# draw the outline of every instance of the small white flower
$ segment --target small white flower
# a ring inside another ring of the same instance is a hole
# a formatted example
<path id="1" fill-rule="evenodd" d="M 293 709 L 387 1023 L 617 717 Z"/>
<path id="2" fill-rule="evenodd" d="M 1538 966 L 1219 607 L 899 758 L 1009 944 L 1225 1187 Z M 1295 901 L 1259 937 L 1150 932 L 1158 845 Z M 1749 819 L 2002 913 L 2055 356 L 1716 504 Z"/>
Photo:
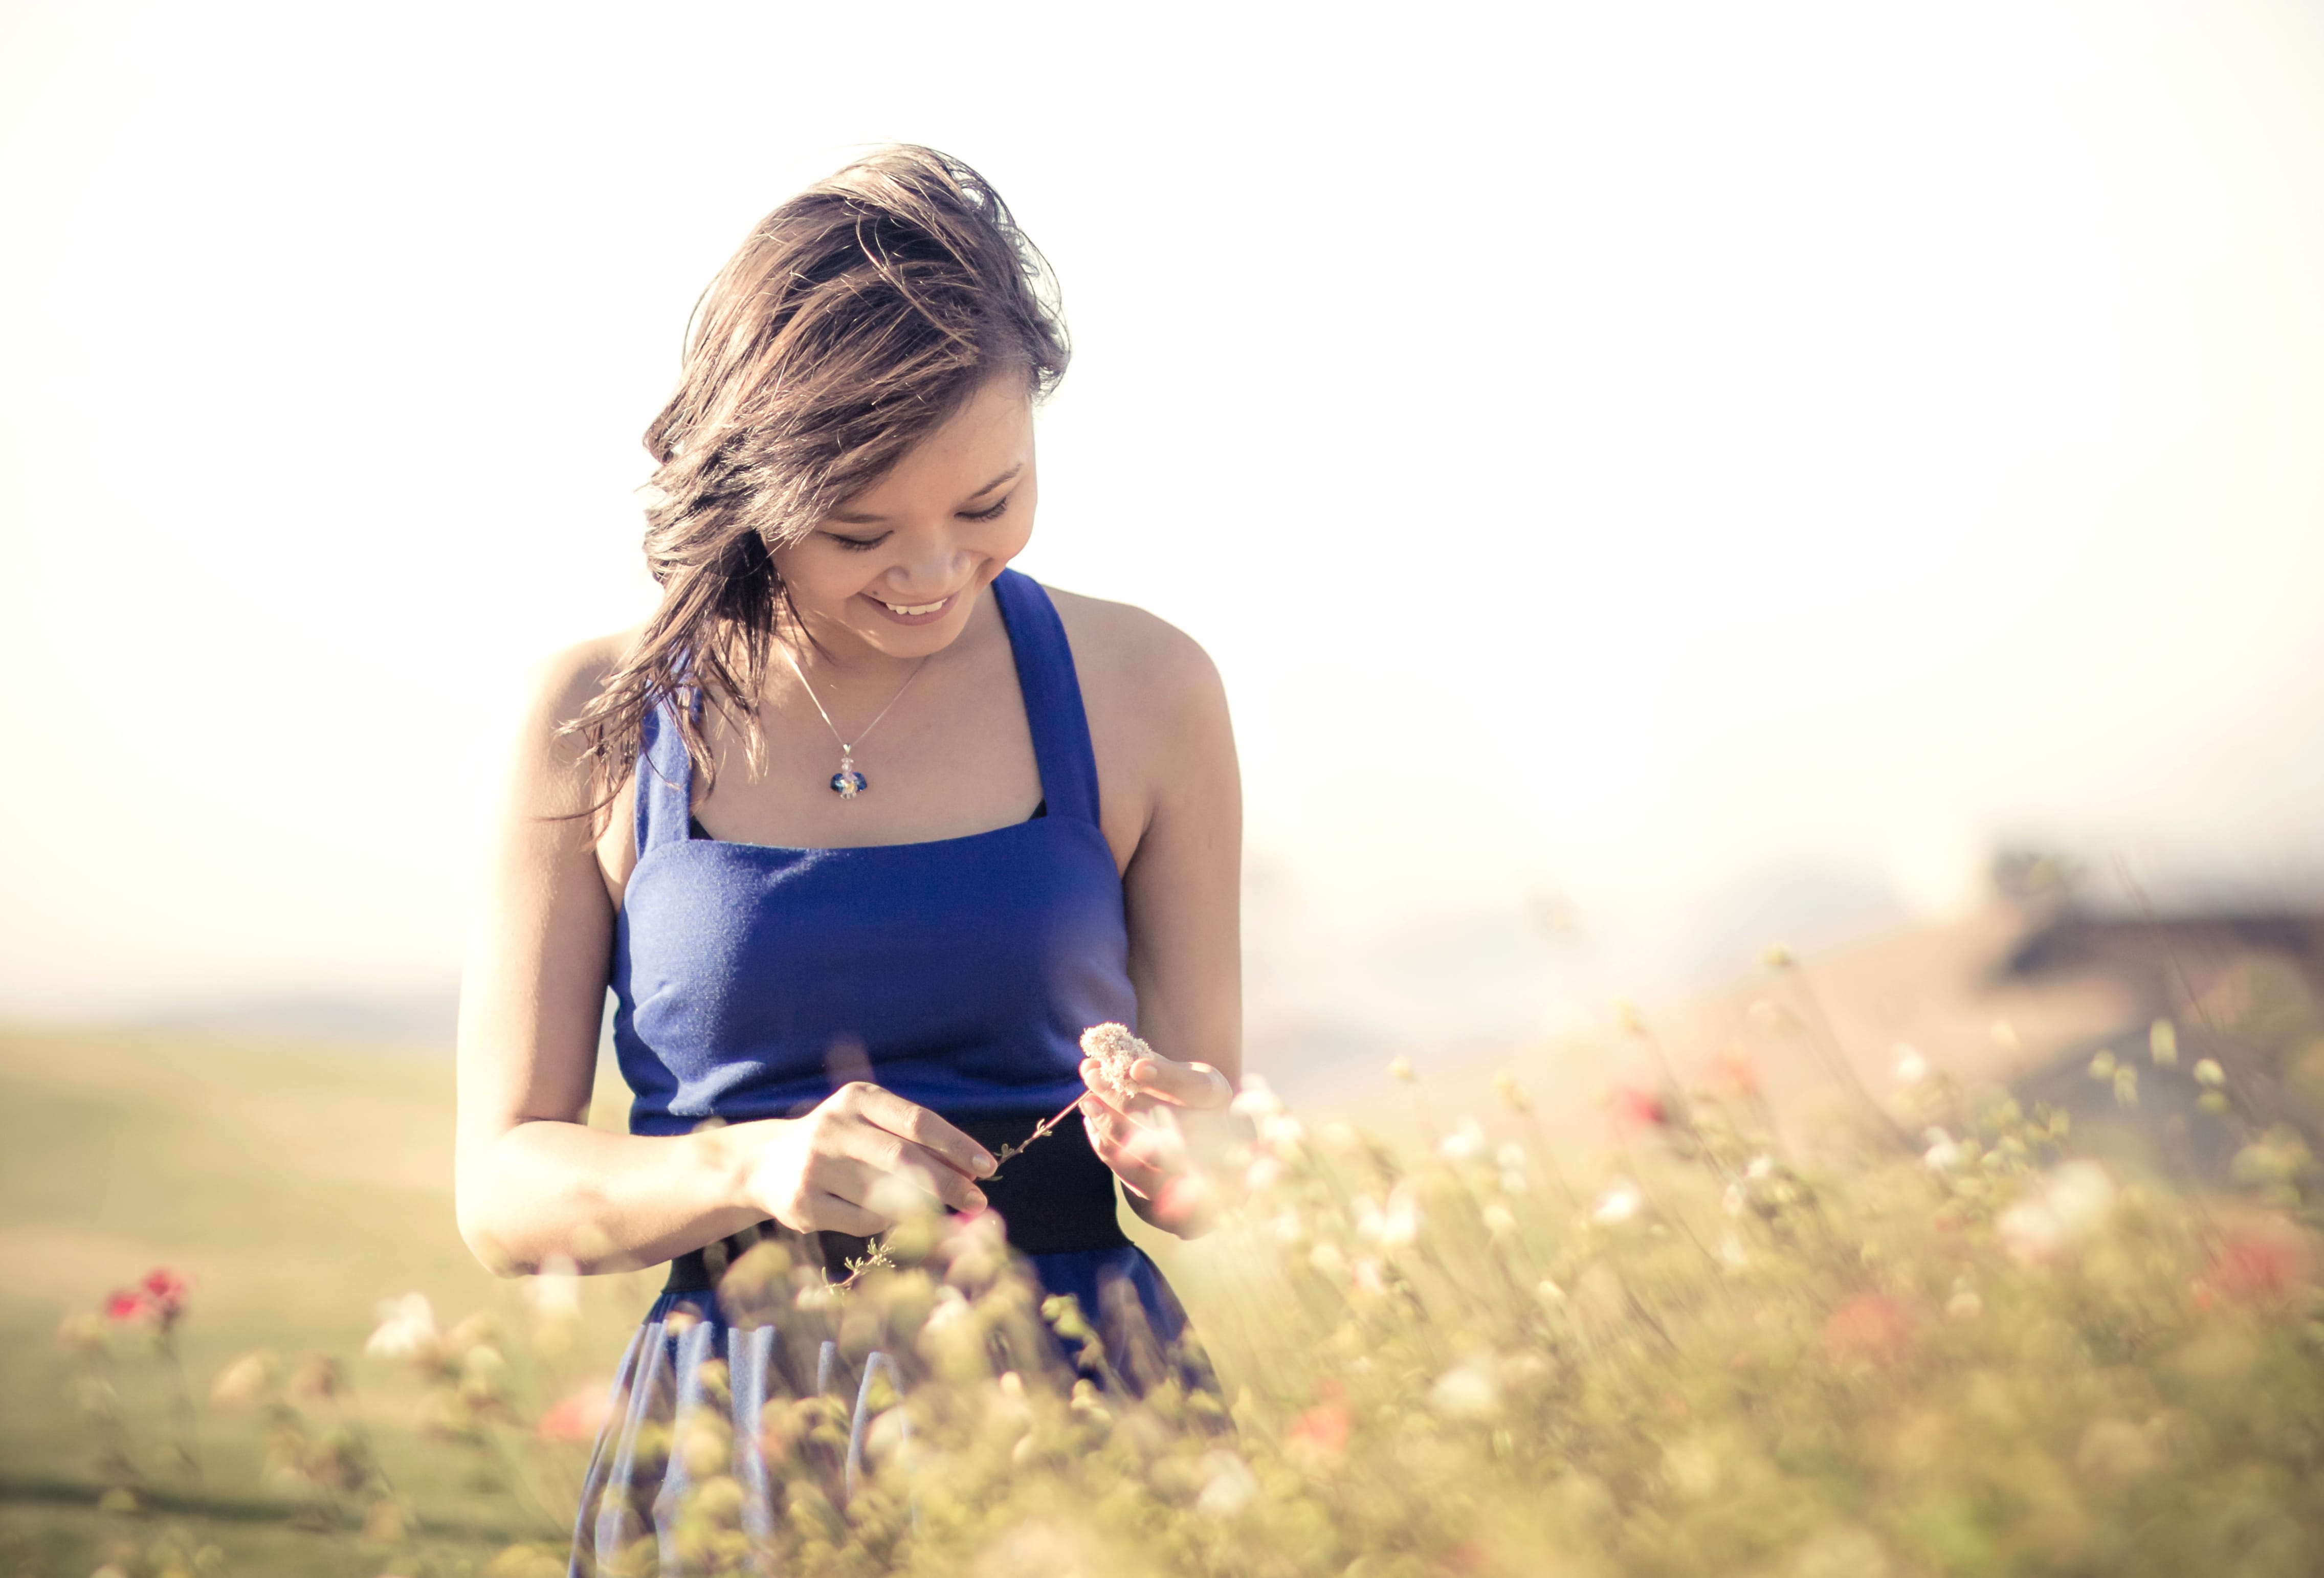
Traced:
<path id="1" fill-rule="evenodd" d="M 1593 1208 L 1591 1218 L 1601 1225 L 1613 1225 L 1630 1221 L 1637 1215 L 1644 1204 L 1643 1197 L 1635 1186 L 1624 1182 L 1616 1184 L 1602 1194 Z"/>
<path id="2" fill-rule="evenodd" d="M 1196 1501 L 1195 1509 L 1200 1516 L 1217 1520 L 1231 1520 L 1240 1516 L 1257 1498 L 1261 1488 L 1255 1475 L 1238 1455 L 1231 1452 L 1216 1451 L 1204 1454 L 1197 1466 L 1205 1481 Z"/>
<path id="3" fill-rule="evenodd" d="M 1914 1047 L 1899 1042 L 1895 1048 L 1896 1058 L 1894 1068 L 1894 1076 L 1898 1084 L 1909 1087 L 1918 1085 L 1927 1079 L 1931 1069 L 1925 1059 Z"/>
<path id="4" fill-rule="evenodd" d="M 571 1260 L 555 1256 L 539 1275 L 523 1279 L 521 1291 L 540 1321 L 562 1322 L 577 1318 L 580 1313 L 579 1278 Z"/>
<path id="5" fill-rule="evenodd" d="M 1765 1152 L 1754 1157 L 1748 1165 L 1746 1171 L 1748 1178 L 1756 1181 L 1764 1180 L 1773 1176 L 1775 1165 L 1772 1157 Z"/>
<path id="6" fill-rule="evenodd" d="M 1141 1093 L 1130 1075 L 1137 1061 L 1156 1057 L 1150 1047 L 1120 1023 L 1110 1021 L 1086 1028 L 1079 1040 L 1084 1056 L 1100 1064 L 1103 1081 L 1114 1096 L 1125 1103 Z"/>
<path id="7" fill-rule="evenodd" d="M 369 1356 L 391 1359 L 405 1359 L 428 1352 L 440 1344 L 440 1337 L 428 1297 L 415 1292 L 398 1298 L 380 1301 L 375 1307 L 380 1324 L 366 1343 L 365 1352 Z"/>
<path id="8" fill-rule="evenodd" d="M 1269 1115 L 1258 1120 L 1258 1130 L 1259 1141 L 1277 1155 L 1287 1158 L 1296 1157 L 1306 1137 L 1304 1124 L 1296 1118 L 1285 1115 Z"/>
<path id="9" fill-rule="evenodd" d="M 1471 1159 L 1483 1154 L 1488 1143 L 1480 1124 L 1472 1117 L 1463 1117 L 1454 1130 L 1442 1139 L 1437 1147 L 1440 1155 L 1447 1160 L 1461 1161 Z"/>
<path id="10" fill-rule="evenodd" d="M 1385 1210 L 1367 1195 L 1355 1199 L 1358 1236 L 1389 1250 L 1408 1245 L 1416 1238 L 1420 1221 L 1419 1208 L 1409 1189 L 1400 1185 L 1390 1195 Z"/>
<path id="11" fill-rule="evenodd" d="M 1489 1360 L 1461 1364 L 1443 1374 L 1429 1393 L 1429 1405 L 1437 1412 L 1453 1419 L 1476 1419 L 1489 1417 L 1499 1411 L 1501 1400 L 1498 1378 L 1490 1371 Z"/>
<path id="12" fill-rule="evenodd" d="M 1243 1076 L 1240 1093 L 1235 1096 L 1230 1105 L 1233 1112 L 1258 1120 L 1275 1118 L 1283 1113 L 1285 1107 L 1263 1075 L 1250 1072 Z"/>
<path id="13" fill-rule="evenodd" d="M 1481 1213 L 1481 1220 L 1490 1234 L 1496 1237 L 1503 1236 L 1514 1231 L 1516 1224 L 1516 1216 L 1505 1206 L 1497 1202 L 1486 1204 Z"/>
<path id="14" fill-rule="evenodd" d="M 1927 1148 L 1923 1156 L 1924 1164 L 1932 1171 L 1942 1173 L 1952 1170 L 1960 1165 L 1965 1158 L 1962 1149 L 1942 1128 L 1931 1128 L 1924 1132 L 1923 1139 Z"/>

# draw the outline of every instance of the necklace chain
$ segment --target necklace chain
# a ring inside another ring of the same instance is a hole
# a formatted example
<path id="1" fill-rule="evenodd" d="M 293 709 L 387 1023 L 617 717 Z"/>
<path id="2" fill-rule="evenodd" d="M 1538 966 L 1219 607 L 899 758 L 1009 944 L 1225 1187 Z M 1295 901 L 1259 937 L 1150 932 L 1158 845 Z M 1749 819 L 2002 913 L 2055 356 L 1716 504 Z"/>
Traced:
<path id="1" fill-rule="evenodd" d="M 874 730 L 902 697 L 929 659 L 926 655 L 918 661 L 887 705 L 858 734 L 855 742 L 851 743 L 842 734 L 817 696 L 788 643 L 778 641 L 777 644 L 792 668 L 809 699 L 843 750 L 840 771 L 832 780 L 835 791 L 850 799 L 869 785 L 853 766 L 853 749 Z"/>

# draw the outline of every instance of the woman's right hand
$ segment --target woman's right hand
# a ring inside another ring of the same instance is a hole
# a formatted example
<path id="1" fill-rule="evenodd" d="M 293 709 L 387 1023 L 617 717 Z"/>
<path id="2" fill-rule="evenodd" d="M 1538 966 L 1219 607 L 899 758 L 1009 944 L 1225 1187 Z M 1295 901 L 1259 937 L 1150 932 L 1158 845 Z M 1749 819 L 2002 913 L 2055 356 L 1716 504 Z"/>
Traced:
<path id="1" fill-rule="evenodd" d="M 865 1238 L 884 1231 L 908 1211 L 913 1198 L 964 1212 L 981 1211 L 987 1202 L 972 1179 L 991 1175 L 997 1164 L 985 1149 L 943 1118 L 875 1084 L 857 1081 L 842 1086 L 807 1115 L 770 1123 L 771 1135 L 748 1159 L 744 1187 L 749 1201 L 795 1232 L 832 1231 Z M 760 1125 L 736 1126 L 735 1138 Z"/>

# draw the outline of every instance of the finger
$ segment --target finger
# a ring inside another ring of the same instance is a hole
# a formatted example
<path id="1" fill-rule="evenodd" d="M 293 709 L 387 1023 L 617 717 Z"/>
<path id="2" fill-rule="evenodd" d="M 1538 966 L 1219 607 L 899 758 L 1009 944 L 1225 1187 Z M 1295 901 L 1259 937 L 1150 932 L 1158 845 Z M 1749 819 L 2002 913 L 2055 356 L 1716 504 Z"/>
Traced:
<path id="1" fill-rule="evenodd" d="M 944 1168 L 970 1177 L 988 1177 L 998 1164 L 986 1149 L 942 1117 L 883 1088 L 867 1084 L 856 1086 L 856 1111 L 868 1121 L 923 1149 Z"/>
<path id="2" fill-rule="evenodd" d="M 1165 1148 L 1157 1143 L 1157 1137 L 1114 1109 L 1091 1100 L 1084 1103 L 1084 1121 L 1093 1150 L 1127 1187 L 1149 1199 L 1167 1184 L 1176 1169 L 1166 1165 Z"/>
<path id="3" fill-rule="evenodd" d="M 1135 1089 L 1175 1104 L 1202 1111 L 1226 1107 L 1233 1098 L 1231 1084 L 1215 1066 L 1197 1062 L 1180 1062 L 1157 1057 L 1141 1057 L 1133 1066 L 1130 1075 Z"/>
<path id="4" fill-rule="evenodd" d="M 831 1231 L 867 1238 L 885 1232 L 893 1224 L 890 1219 L 880 1215 L 848 1199 L 828 1192 L 817 1194 L 810 1202 L 808 1231 Z"/>
<path id="5" fill-rule="evenodd" d="M 885 1211 L 897 1198 L 892 1193 L 900 1184 L 935 1203 L 967 1213 L 982 1209 L 987 1201 L 980 1189 L 928 1150 L 868 1124 L 858 1124 L 839 1138 L 840 1149 L 825 1157 L 826 1167 L 818 1169 L 815 1182 L 875 1211 Z"/>

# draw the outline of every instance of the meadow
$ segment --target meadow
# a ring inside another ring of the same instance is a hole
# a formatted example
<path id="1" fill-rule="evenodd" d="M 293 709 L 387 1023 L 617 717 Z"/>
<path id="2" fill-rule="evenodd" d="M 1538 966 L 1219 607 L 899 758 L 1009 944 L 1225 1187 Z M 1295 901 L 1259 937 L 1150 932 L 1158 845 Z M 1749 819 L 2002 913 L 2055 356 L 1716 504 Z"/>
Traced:
<path id="1" fill-rule="evenodd" d="M 1359 1075 L 1401 1118 L 1385 1135 L 1289 1112 L 1257 1080 L 1239 1103 L 1245 1139 L 1214 1169 L 1220 1230 L 1167 1257 L 1222 1384 L 1124 1402 L 1082 1311 L 1038 1297 L 979 1233 L 922 1221 L 890 1234 L 888 1263 L 839 1295 L 774 1245 L 739 1260 L 720 1292 L 735 1320 L 774 1325 L 786 1347 L 901 1355 L 907 1382 L 844 1398 L 791 1398 L 738 1436 L 714 1360 L 700 1407 L 659 1421 L 650 1444 L 689 1477 L 670 1527 L 691 1572 L 835 1574 L 1597 1574 L 2310 1573 L 2324 1557 L 2324 1323 L 2312 1228 L 2319 1177 L 2303 1130 L 2270 1112 L 2261 1054 L 2157 1022 L 2140 1044 L 2093 1058 L 2087 1084 L 2126 1112 L 2175 1093 L 2233 1158 L 2223 1177 L 2198 1177 L 2172 1154 L 2084 1146 L 2071 1114 L 1905 1057 L 1806 1137 L 1768 1108 L 1762 1068 L 1731 1049 L 1599 1094 L 1603 1139 L 1586 1148 L 1547 1128 L 1520 1078 L 1501 1079 L 1490 1112 L 1444 1112 L 1408 1066 Z M 562 1572 L 564 1527 L 613 1356 L 653 1289 L 649 1277 L 493 1283 L 471 1264 L 450 1227 L 447 1068 L 422 1060 L 20 1035 L 0 1041 L 10 1277 L 0 1295 L 9 1419 L 0 1436 L 0 1573 L 124 1578 L 216 1573 L 529 1578 Z M 744 1534 L 742 1482 L 763 1472 L 784 1514 L 771 1542 Z M 613 1564 L 658 1571 L 650 1541 Z"/>

